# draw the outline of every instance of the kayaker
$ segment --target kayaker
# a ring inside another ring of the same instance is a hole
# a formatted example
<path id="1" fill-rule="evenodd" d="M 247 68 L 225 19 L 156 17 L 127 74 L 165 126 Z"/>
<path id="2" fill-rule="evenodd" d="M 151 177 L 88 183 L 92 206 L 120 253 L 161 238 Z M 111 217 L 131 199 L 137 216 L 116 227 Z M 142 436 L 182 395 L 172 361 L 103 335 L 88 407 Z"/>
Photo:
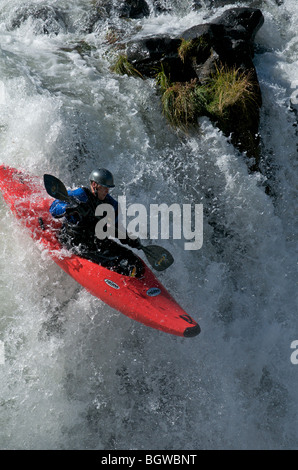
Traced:
<path id="1" fill-rule="evenodd" d="M 95 236 L 95 228 L 100 218 L 94 216 L 97 206 L 103 203 L 112 205 L 115 212 L 115 224 L 116 228 L 115 235 L 117 238 L 118 210 L 118 203 L 109 193 L 109 189 L 115 187 L 112 173 L 108 169 L 100 168 L 92 171 L 89 177 L 90 183 L 90 188 L 83 187 L 68 191 L 69 196 L 73 196 L 73 204 L 59 200 L 55 200 L 50 207 L 50 212 L 54 218 L 64 218 L 64 222 L 59 237 L 61 243 L 79 255 L 110 269 L 129 276 L 138 277 L 142 275 L 143 269 L 143 264 L 135 254 L 130 250 L 120 245 L 117 241 L 107 238 L 101 240 Z M 126 238 L 121 238 L 120 243 L 127 245 L 131 248 L 140 249 L 141 245 L 139 238 L 134 239 L 130 238 L 126 232 Z"/>

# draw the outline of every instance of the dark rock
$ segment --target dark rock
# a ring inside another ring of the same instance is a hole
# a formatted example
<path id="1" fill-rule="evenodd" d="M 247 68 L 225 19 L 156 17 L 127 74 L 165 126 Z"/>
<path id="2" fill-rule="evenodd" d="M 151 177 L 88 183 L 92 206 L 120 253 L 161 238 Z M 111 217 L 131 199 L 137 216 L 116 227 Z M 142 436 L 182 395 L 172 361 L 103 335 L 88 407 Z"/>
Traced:
<path id="1" fill-rule="evenodd" d="M 240 73 L 249 74 L 251 86 L 253 90 L 253 98 L 248 106 L 231 105 L 226 114 L 221 117 L 210 116 L 226 136 L 231 136 L 231 142 L 242 151 L 246 152 L 248 157 L 254 159 L 251 169 L 256 169 L 259 161 L 259 139 L 258 135 L 259 119 L 259 111 L 262 101 L 257 75 L 253 62 L 254 52 L 254 38 L 264 21 L 263 15 L 260 10 L 251 8 L 234 8 L 225 11 L 222 15 L 211 22 L 195 26 L 185 31 L 178 37 L 161 36 L 132 41 L 127 44 L 127 58 L 143 76 L 154 77 L 161 65 L 171 82 L 190 82 L 195 78 L 200 85 L 208 81 L 213 73 L 222 67 L 238 69 Z M 178 52 L 180 45 L 186 45 L 184 53 Z"/>
<path id="2" fill-rule="evenodd" d="M 257 32 L 265 21 L 260 10 L 244 8 L 234 8 L 226 11 L 219 17 L 210 23 L 193 27 L 183 33 L 182 38 L 188 40 L 196 40 L 200 38 L 209 46 L 210 54 L 207 60 L 202 60 L 202 54 L 197 54 L 191 58 L 192 66 L 200 82 L 204 83 L 217 67 L 224 65 L 230 67 L 235 67 L 250 74 L 254 90 L 254 105 L 246 115 L 242 116 L 237 106 L 229 110 L 229 116 L 217 121 L 217 125 L 227 136 L 231 135 L 231 142 L 242 151 L 246 151 L 248 156 L 253 158 L 254 162 L 250 167 L 256 170 L 259 159 L 259 138 L 258 134 L 259 122 L 259 109 L 262 103 L 262 99 L 256 71 L 253 62 L 254 52 L 253 41 Z"/>
<path id="3" fill-rule="evenodd" d="M 225 11 L 221 16 L 211 22 L 214 24 L 219 24 L 225 27 L 227 32 L 233 37 L 237 38 L 241 38 L 248 41 L 253 41 L 257 32 L 264 23 L 264 18 L 261 11 L 259 9 L 247 8 L 234 8 Z"/>
<path id="4" fill-rule="evenodd" d="M 196 75 L 201 83 L 205 83 L 210 77 L 210 76 L 216 72 L 216 69 L 219 63 L 219 55 L 213 50 L 211 50 L 210 54 L 206 60 L 206 61 L 202 62 L 202 63 L 195 61 L 194 61 L 192 66 L 195 71 Z"/>
<path id="5" fill-rule="evenodd" d="M 147 2 L 144 0 L 122 0 L 124 1 L 119 1 L 119 6 L 117 6 L 119 13 L 120 17 L 130 18 L 135 19 L 149 16 L 150 12 Z"/>
<path id="6" fill-rule="evenodd" d="M 167 0 L 154 0 L 153 3 L 153 8 L 155 13 L 167 13 L 171 11 L 172 11 L 172 6 L 171 6 L 169 1 Z"/>
<path id="7" fill-rule="evenodd" d="M 132 41 L 127 44 L 127 57 L 133 64 L 143 75 L 151 77 L 158 63 L 168 64 L 168 67 L 171 71 L 172 80 L 176 77 L 184 78 L 186 68 L 190 75 L 190 79 L 194 77 L 198 68 L 198 64 L 202 64 L 208 59 L 210 63 L 209 57 L 212 51 L 217 54 L 220 62 L 230 66 L 236 66 L 245 68 L 254 68 L 252 61 L 254 54 L 253 41 L 256 33 L 262 25 L 264 20 L 260 10 L 241 8 L 236 8 L 227 11 L 222 15 L 211 23 L 195 26 L 187 30 L 178 37 L 173 39 L 168 36 L 161 36 L 143 39 L 139 41 Z M 202 49 L 198 47 L 198 53 L 192 63 L 194 66 L 194 70 L 192 70 L 182 62 L 178 55 L 178 49 L 181 39 L 189 40 L 193 40 L 200 38 L 208 45 L 208 55 L 202 53 Z"/>
<path id="8" fill-rule="evenodd" d="M 127 58 L 142 75 L 153 78 L 160 69 L 161 64 L 165 64 L 166 69 L 171 75 L 171 80 L 176 80 L 178 74 L 180 78 L 182 73 L 183 65 L 179 59 L 177 51 L 181 43 L 181 39 L 173 39 L 168 36 L 157 36 L 143 39 L 139 41 L 132 41 L 127 44 Z"/>
<path id="9" fill-rule="evenodd" d="M 255 35 L 262 25 L 264 21 L 263 15 L 260 10 L 244 8 L 234 8 L 226 11 L 219 17 L 210 23 L 193 27 L 185 31 L 181 36 L 184 39 L 195 39 L 202 36 L 209 45 L 219 56 L 221 62 L 231 66 L 235 65 L 239 67 L 241 66 L 245 68 L 253 67 L 252 60 L 254 54 L 253 43 Z"/>

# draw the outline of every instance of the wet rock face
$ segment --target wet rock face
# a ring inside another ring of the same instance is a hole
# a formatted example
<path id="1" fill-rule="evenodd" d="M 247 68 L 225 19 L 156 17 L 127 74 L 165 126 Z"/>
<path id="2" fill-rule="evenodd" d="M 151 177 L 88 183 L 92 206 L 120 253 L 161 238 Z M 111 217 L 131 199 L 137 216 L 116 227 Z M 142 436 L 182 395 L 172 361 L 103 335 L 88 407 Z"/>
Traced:
<path id="1" fill-rule="evenodd" d="M 144 17 L 149 16 L 150 11 L 147 2 L 144 0 L 126 0 L 124 1 L 119 1 L 119 14 L 121 17 L 134 18 L 140 18 Z"/>
<path id="2" fill-rule="evenodd" d="M 126 51 L 128 60 L 146 77 L 150 78 L 154 77 L 161 64 L 165 64 L 170 71 L 171 79 L 175 81 L 186 79 L 187 81 L 188 77 L 183 72 L 184 68 L 177 52 L 182 40 L 179 38 L 173 39 L 168 36 L 156 36 L 143 39 L 137 41 L 133 40 L 128 42 Z"/>
<path id="3" fill-rule="evenodd" d="M 195 26 L 187 30 L 177 37 L 159 36 L 142 39 L 138 41 L 131 41 L 126 44 L 127 58 L 144 77 L 154 77 L 158 68 L 162 67 L 172 82 L 183 82 L 188 83 L 195 79 L 199 84 L 205 84 L 218 68 L 224 67 L 238 69 L 242 73 L 249 74 L 252 85 L 254 97 L 253 103 L 249 102 L 249 111 L 242 117 L 238 107 L 229 109 L 228 115 L 215 121 L 218 126 L 227 136 L 231 135 L 232 143 L 254 160 L 252 168 L 256 169 L 259 158 L 259 141 L 258 137 L 259 117 L 259 109 L 262 102 L 261 93 L 255 68 L 253 63 L 254 51 L 254 37 L 265 21 L 260 10 L 251 8 L 233 8 L 226 11 L 212 22 Z M 178 50 L 184 39 L 188 43 L 189 49 L 183 58 Z"/>
<path id="4" fill-rule="evenodd" d="M 256 33 L 264 23 L 264 19 L 262 14 L 259 9 L 246 8 L 235 8 L 227 10 L 219 17 L 211 22 L 214 24 L 219 24 L 223 26 L 228 34 L 233 38 L 237 39 L 241 38 L 241 39 L 249 41 L 253 41 Z"/>
<path id="5" fill-rule="evenodd" d="M 205 45 L 205 56 L 202 52 L 202 48 L 198 48 L 197 54 L 192 57 L 192 66 L 198 79 L 204 81 L 214 70 L 215 66 L 220 63 L 228 66 L 240 68 L 244 71 L 249 71 L 253 74 L 253 78 L 257 83 L 257 77 L 254 65 L 252 60 L 254 56 L 254 39 L 257 32 L 265 22 L 261 11 L 257 9 L 241 8 L 227 10 L 227 11 L 210 23 L 205 24 L 192 27 L 183 33 L 180 37 L 186 40 L 196 40 L 200 39 Z M 261 102 L 261 97 L 260 90 L 258 90 L 258 97 Z M 210 52 L 206 58 L 206 51 Z"/>
<path id="6" fill-rule="evenodd" d="M 209 59 L 212 49 L 218 56 L 220 61 L 225 64 L 253 68 L 252 59 L 254 54 L 253 47 L 253 43 L 255 35 L 264 22 L 263 16 L 260 10 L 241 8 L 236 8 L 227 11 L 211 23 L 204 24 L 195 26 L 187 30 L 178 37 L 173 39 L 168 36 L 160 36 L 143 39 L 136 41 L 131 41 L 127 43 L 127 58 L 145 75 L 152 76 L 152 70 L 156 65 L 157 62 L 172 62 L 173 66 L 171 71 L 173 75 L 183 77 L 179 71 L 183 69 L 183 64 L 177 53 L 180 39 L 191 40 L 202 38 L 206 45 L 205 51 L 202 54 L 202 48 L 198 48 L 198 53 L 196 58 L 197 62 L 203 62 Z M 196 71 L 193 72 L 193 76 L 189 77 L 185 76 L 185 80 L 196 75 Z M 209 52 L 206 57 L 207 48 Z M 188 73 L 192 73 L 189 69 Z"/>

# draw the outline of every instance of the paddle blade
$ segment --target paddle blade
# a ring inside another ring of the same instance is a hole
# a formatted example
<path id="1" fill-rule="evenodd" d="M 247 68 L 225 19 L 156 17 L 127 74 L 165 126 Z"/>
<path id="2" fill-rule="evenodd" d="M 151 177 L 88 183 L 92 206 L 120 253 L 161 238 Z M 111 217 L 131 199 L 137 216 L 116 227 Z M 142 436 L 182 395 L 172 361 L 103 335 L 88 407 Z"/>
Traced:
<path id="1" fill-rule="evenodd" d="M 69 201 L 69 196 L 67 192 L 67 190 L 63 183 L 57 178 L 54 176 L 48 174 L 44 174 L 44 185 L 47 192 L 51 197 L 64 201 Z"/>
<path id="2" fill-rule="evenodd" d="M 166 269 L 173 264 L 174 260 L 174 259 L 170 252 L 165 249 L 165 248 L 155 245 L 151 245 L 151 246 L 142 247 L 142 249 L 146 256 L 149 262 L 154 269 L 158 271 L 162 271 Z"/>

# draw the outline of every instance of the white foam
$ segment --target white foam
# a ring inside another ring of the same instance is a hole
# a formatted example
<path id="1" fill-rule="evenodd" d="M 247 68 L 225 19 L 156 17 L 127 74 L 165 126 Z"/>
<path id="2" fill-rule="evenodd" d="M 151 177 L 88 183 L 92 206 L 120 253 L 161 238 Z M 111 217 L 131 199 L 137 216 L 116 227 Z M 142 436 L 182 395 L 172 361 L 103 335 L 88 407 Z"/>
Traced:
<path id="1" fill-rule="evenodd" d="M 297 329 L 296 267 L 295 263 L 296 227 L 296 117 L 289 107 L 297 72 L 296 62 L 297 22 L 296 0 L 287 0 L 279 7 L 271 0 L 264 4 L 265 23 L 255 39 L 264 48 L 254 57 L 264 100 L 261 116 L 263 155 L 272 162 L 271 183 L 276 195 L 270 198 L 265 192 L 266 175 L 249 174 L 245 159 L 206 118 L 200 119 L 200 135 L 178 136 L 164 120 L 153 80 L 144 81 L 112 74 L 102 33 L 86 35 L 76 29 L 88 1 L 47 2 L 71 11 L 71 28 L 56 35 L 39 36 L 30 20 L 14 31 L 5 25 L 11 17 L 11 1 L 0 0 L 0 133 L 1 163 L 24 168 L 39 176 L 48 171 L 58 176 L 69 186 L 84 185 L 93 166 L 101 165 L 111 168 L 117 181 L 113 195 L 125 195 L 128 203 L 195 203 L 205 205 L 203 248 L 193 253 L 185 252 L 181 241 L 164 241 L 164 246 L 174 254 L 175 264 L 159 278 L 181 304 L 202 326 L 199 337 L 185 340 L 151 330 L 130 320 L 92 297 L 43 254 L 9 214 L 1 197 L 0 260 L 0 346 L 5 344 L 5 363 L 0 366 L 1 398 L 3 424 L 0 431 L 0 448 L 36 449 L 45 448 L 88 449 L 293 448 L 297 444 L 296 370 L 290 359 Z M 137 36 L 161 33 L 177 34 L 198 22 L 207 21 L 210 11 L 184 9 L 169 14 L 138 20 Z M 80 40 L 89 40 L 101 50 L 82 56 L 72 47 Z M 227 5 L 210 14 L 217 17 Z M 16 10 L 23 2 L 13 1 Z"/>

